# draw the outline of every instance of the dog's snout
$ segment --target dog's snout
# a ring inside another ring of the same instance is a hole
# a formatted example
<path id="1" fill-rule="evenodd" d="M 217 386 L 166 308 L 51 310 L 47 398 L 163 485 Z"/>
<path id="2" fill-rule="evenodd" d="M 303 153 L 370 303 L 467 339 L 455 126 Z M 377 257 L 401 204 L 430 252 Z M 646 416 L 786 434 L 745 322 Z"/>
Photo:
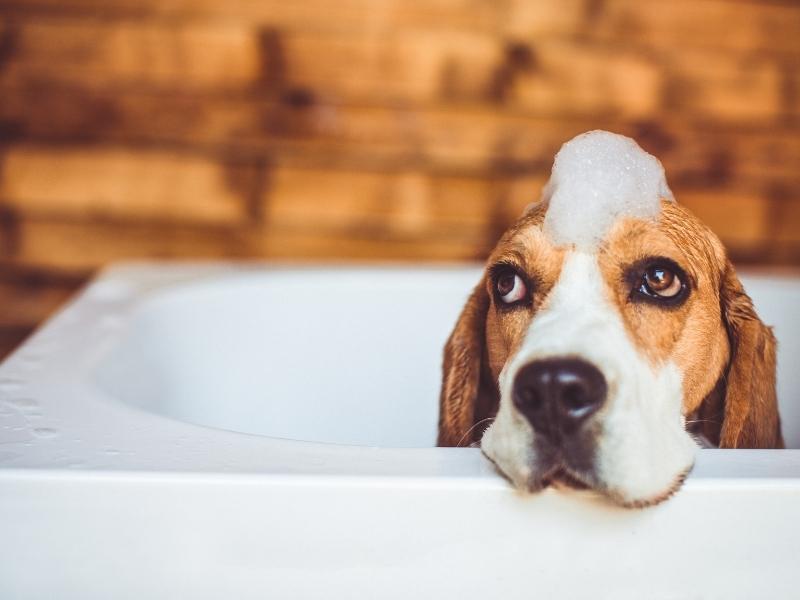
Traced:
<path id="1" fill-rule="evenodd" d="M 575 358 L 552 358 L 537 360 L 526 365 L 520 369 L 514 380 L 513 395 L 514 404 L 537 431 L 551 437 L 564 433 L 572 433 L 588 417 L 599 409 L 605 401 L 607 393 L 607 385 L 603 374 L 589 362 Z"/>

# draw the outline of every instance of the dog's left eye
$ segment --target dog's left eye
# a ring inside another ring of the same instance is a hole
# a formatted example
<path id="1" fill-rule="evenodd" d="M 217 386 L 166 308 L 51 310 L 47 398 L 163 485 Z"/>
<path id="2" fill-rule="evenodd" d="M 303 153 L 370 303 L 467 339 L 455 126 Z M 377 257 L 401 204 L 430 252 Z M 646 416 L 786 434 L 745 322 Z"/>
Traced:
<path id="1" fill-rule="evenodd" d="M 512 304 L 521 300 L 527 296 L 527 286 L 519 275 L 513 271 L 509 270 L 499 274 L 495 284 L 497 293 L 501 300 L 506 304 Z"/>
<path id="2" fill-rule="evenodd" d="M 644 271 L 637 292 L 654 299 L 661 299 L 665 300 L 678 299 L 685 291 L 686 287 L 681 275 L 676 270 L 666 265 L 658 264 L 647 267 Z"/>
<path id="3" fill-rule="evenodd" d="M 630 287 L 630 302 L 643 302 L 666 308 L 681 306 L 689 296 L 692 285 L 692 281 L 684 270 L 671 259 L 664 257 L 649 257 L 630 266 L 625 273 L 624 279 Z"/>

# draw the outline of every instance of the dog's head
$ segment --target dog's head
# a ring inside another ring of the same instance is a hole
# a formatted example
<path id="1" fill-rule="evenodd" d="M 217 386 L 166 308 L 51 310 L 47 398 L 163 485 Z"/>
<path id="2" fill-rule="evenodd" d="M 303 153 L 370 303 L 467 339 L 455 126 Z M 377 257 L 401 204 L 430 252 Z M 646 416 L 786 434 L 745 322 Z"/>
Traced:
<path id="1" fill-rule="evenodd" d="M 567 143 L 559 153 L 543 197 L 502 238 L 490 256 L 484 276 L 467 303 L 446 346 L 441 401 L 439 444 L 454 446 L 480 441 L 482 450 L 519 489 L 534 491 L 553 483 L 595 488 L 623 505 L 643 506 L 669 497 L 692 466 L 699 436 L 720 447 L 782 447 L 775 393 L 775 343 L 770 329 L 761 324 L 717 236 L 671 198 L 660 163 L 629 139 L 604 132 L 590 132 Z"/>

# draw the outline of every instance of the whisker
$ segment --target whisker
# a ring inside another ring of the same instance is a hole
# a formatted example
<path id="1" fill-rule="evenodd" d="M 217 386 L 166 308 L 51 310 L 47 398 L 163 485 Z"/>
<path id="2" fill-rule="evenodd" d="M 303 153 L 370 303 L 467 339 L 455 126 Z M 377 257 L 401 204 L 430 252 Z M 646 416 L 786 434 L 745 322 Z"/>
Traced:
<path id="1" fill-rule="evenodd" d="M 459 441 L 456 447 L 461 447 L 462 442 L 466 439 L 475 428 L 484 423 L 488 421 L 490 422 L 495 420 L 495 417 L 488 417 L 477 422 L 467 430 Z"/>
<path id="2" fill-rule="evenodd" d="M 696 419 L 694 420 L 690 420 L 685 422 L 685 425 L 689 425 L 699 423 L 711 423 L 721 425 L 721 422 L 715 420 L 709 419 Z"/>

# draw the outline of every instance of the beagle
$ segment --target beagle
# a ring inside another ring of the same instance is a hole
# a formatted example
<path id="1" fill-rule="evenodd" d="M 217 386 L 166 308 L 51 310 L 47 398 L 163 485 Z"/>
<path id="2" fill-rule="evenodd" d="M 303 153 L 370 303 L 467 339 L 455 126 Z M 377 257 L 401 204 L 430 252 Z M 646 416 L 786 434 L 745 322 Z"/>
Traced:
<path id="1" fill-rule="evenodd" d="M 597 130 L 572 139 L 560 149 L 543 196 L 504 234 L 490 255 L 483 277 L 470 296 L 445 347 L 438 442 L 441 447 L 479 444 L 483 452 L 519 490 L 534 492 L 550 485 L 595 489 L 621 505 L 635 507 L 653 505 L 674 494 L 693 465 L 696 450 L 702 442 L 721 448 L 783 448 L 775 389 L 775 341 L 771 330 L 760 321 L 718 237 L 672 198 L 660 163 L 628 138 Z"/>

